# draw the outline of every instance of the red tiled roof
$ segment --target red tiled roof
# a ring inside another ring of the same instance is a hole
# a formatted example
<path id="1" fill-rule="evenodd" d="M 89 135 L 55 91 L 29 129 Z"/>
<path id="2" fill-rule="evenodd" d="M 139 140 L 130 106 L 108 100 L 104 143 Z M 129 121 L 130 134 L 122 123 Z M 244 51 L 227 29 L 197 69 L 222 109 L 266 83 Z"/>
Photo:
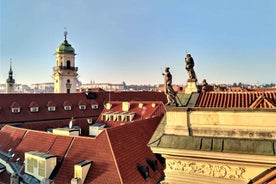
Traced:
<path id="1" fill-rule="evenodd" d="M 164 93 L 154 92 L 97 92 L 96 94 L 97 98 L 95 99 L 88 99 L 85 93 L 61 94 L 0 94 L 0 100 L 2 108 L 0 112 L 0 124 L 7 123 L 24 122 L 48 120 L 67 119 L 72 117 L 76 118 L 87 117 L 98 117 L 101 112 L 103 108 L 103 102 L 112 100 L 125 101 L 139 100 L 142 101 L 151 101 L 153 100 L 166 102 L 166 97 Z M 90 104 L 93 100 L 97 101 L 99 105 L 99 109 L 93 109 L 89 106 L 87 106 L 86 110 L 81 110 L 78 108 L 74 108 L 74 105 L 78 107 L 80 102 L 87 105 Z M 21 106 L 20 113 L 15 114 L 11 113 L 10 106 L 14 102 Z M 30 107 L 29 107 L 32 102 L 35 102 L 39 104 L 39 111 L 34 113 L 30 111 Z M 56 111 L 52 112 L 49 112 L 47 106 L 49 101 L 52 101 L 56 106 Z M 72 105 L 72 110 L 64 111 L 63 104 L 67 99 Z"/>
<path id="2" fill-rule="evenodd" d="M 106 130 L 108 135 L 109 139 L 118 168 L 122 179 L 122 183 L 156 183 L 163 175 L 163 167 L 158 161 L 158 172 L 154 173 L 150 166 L 149 168 L 150 181 L 145 181 L 143 177 L 139 173 L 136 167 L 137 164 L 147 165 L 146 158 L 156 159 L 150 148 L 146 146 L 151 137 L 158 125 L 161 120 L 162 116 L 153 118 L 143 120 L 117 127 L 108 129 Z"/>
<path id="3" fill-rule="evenodd" d="M 83 160 L 89 160 L 93 161 L 92 165 L 88 173 L 85 183 L 121 183 L 118 171 L 116 167 L 115 163 L 109 142 L 105 131 L 96 137 L 98 138 L 75 137 L 68 153 L 64 159 L 63 163 L 55 179 L 55 183 L 58 184 L 70 183 L 71 180 L 74 176 L 74 164 L 78 163 Z"/>
<path id="4" fill-rule="evenodd" d="M 21 107 L 17 102 L 13 102 L 10 107 L 13 108 L 20 108 Z"/>
<path id="5" fill-rule="evenodd" d="M 47 153 L 50 149 L 54 142 L 56 137 L 56 135 L 44 132 L 38 131 L 32 131 L 28 130 L 24 137 L 13 152 L 13 153 L 15 153 L 14 160 L 19 157 L 21 158 L 19 162 L 20 162 L 21 165 L 24 159 L 24 153 L 27 151 L 34 151 L 43 152 Z"/>
<path id="6" fill-rule="evenodd" d="M 66 106 L 72 106 L 72 104 L 67 100 L 65 100 L 63 104 L 64 108 Z"/>
<path id="7" fill-rule="evenodd" d="M 7 152 L 8 149 L 12 148 L 12 150 L 14 150 L 18 144 L 19 144 L 26 132 L 26 130 L 22 129 L 16 129 L 12 127 L 8 126 L 5 126 L 1 129 L 0 134 L 0 140 L 2 140 L 0 144 L 1 144 L 0 150 Z"/>
<path id="8" fill-rule="evenodd" d="M 276 91 L 274 92 L 270 91 L 268 92 L 211 92 L 201 93 L 196 104 L 196 107 L 219 108 L 276 108 L 275 103 L 276 105 Z"/>
<path id="9" fill-rule="evenodd" d="M 276 184 L 276 167 L 272 167 L 274 168 L 271 168 L 265 171 L 253 179 L 254 180 L 256 181 L 252 181 L 252 184 Z"/>
<path id="10" fill-rule="evenodd" d="M 30 108 L 33 107 L 39 107 L 39 104 L 37 102 L 33 101 L 32 101 L 29 106 Z"/>
<path id="11" fill-rule="evenodd" d="M 160 100 L 159 102 L 155 101 L 132 101 L 128 103 L 130 103 L 130 106 L 128 112 L 134 112 L 135 114 L 133 121 L 139 120 L 152 117 L 155 116 L 159 116 L 164 114 L 166 110 L 165 109 L 164 105 Z M 122 103 L 124 102 L 114 101 L 110 101 L 109 103 L 113 104 L 112 105 L 110 109 L 103 109 L 103 110 L 97 121 L 100 122 L 102 118 L 101 115 L 108 112 L 123 112 L 122 107 L 123 106 Z M 139 107 L 140 102 L 142 105 L 142 107 Z M 155 106 L 152 106 L 152 104 L 155 104 Z"/>

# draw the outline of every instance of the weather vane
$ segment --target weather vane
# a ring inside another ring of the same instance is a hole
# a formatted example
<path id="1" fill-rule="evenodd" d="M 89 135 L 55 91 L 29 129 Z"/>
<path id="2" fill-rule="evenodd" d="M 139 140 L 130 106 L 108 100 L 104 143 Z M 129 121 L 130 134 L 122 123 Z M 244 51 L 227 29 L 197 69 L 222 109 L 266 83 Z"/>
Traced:
<path id="1" fill-rule="evenodd" d="M 67 38 L 68 32 L 66 31 L 66 27 L 64 27 L 64 31 L 65 29 L 64 33 L 65 41 Z"/>

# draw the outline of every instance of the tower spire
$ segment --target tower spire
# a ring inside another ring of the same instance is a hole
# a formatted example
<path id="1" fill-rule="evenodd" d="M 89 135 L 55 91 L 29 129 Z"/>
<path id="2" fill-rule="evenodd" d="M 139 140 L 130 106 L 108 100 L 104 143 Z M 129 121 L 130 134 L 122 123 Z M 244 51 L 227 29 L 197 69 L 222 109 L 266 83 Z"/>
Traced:
<path id="1" fill-rule="evenodd" d="M 64 27 L 64 31 L 65 29 L 64 34 L 64 39 L 67 40 L 67 37 L 68 33 L 66 29 L 66 27 Z"/>

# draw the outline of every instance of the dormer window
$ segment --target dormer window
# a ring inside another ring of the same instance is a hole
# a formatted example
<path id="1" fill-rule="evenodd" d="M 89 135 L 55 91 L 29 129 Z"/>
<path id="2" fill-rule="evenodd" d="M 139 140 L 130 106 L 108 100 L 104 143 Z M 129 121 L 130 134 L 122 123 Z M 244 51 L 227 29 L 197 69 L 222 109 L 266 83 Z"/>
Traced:
<path id="1" fill-rule="evenodd" d="M 38 112 L 39 110 L 39 108 L 37 107 L 31 107 L 30 110 L 32 112 Z"/>
<path id="2" fill-rule="evenodd" d="M 79 109 L 82 110 L 86 110 L 86 105 L 79 105 Z"/>
<path id="3" fill-rule="evenodd" d="M 80 100 L 78 104 L 80 110 L 86 110 L 86 103 L 82 100 Z"/>
<path id="4" fill-rule="evenodd" d="M 51 101 L 49 101 L 47 105 L 48 109 L 49 112 L 53 112 L 56 111 L 56 107 L 55 103 L 54 103 Z"/>
<path id="5" fill-rule="evenodd" d="M 71 106 L 64 106 L 64 110 L 66 111 L 70 111 L 71 110 Z"/>
<path id="6" fill-rule="evenodd" d="M 64 110 L 66 111 L 70 111 L 72 107 L 71 103 L 69 101 L 65 101 L 63 104 Z"/>
<path id="7" fill-rule="evenodd" d="M 57 109 L 56 108 L 55 106 L 52 106 L 48 107 L 48 109 L 49 112 L 53 112 Z"/>
<path id="8" fill-rule="evenodd" d="M 21 108 L 19 104 L 17 102 L 13 102 L 11 106 L 11 109 L 12 113 L 16 113 L 14 114 L 20 113 Z"/>
<path id="9" fill-rule="evenodd" d="M 14 114 L 19 113 L 20 113 L 20 108 L 12 108 L 12 113 L 16 113 Z"/>
<path id="10" fill-rule="evenodd" d="M 98 109 L 98 102 L 96 100 L 92 100 L 91 103 L 91 108 L 94 109 Z"/>
<path id="11" fill-rule="evenodd" d="M 39 107 L 38 103 L 37 103 L 33 101 L 34 102 L 31 102 L 29 106 L 30 110 L 30 112 L 38 112 L 39 111 Z"/>
<path id="12" fill-rule="evenodd" d="M 108 121 L 109 117 L 109 115 L 105 114 L 103 114 L 102 117 L 102 121 Z"/>

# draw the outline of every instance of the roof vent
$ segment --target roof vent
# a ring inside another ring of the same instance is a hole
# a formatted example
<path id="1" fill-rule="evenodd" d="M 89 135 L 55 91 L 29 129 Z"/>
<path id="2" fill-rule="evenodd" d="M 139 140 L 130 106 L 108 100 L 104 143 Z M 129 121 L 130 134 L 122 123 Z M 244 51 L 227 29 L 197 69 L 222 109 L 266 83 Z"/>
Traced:
<path id="1" fill-rule="evenodd" d="M 152 170 L 156 173 L 158 172 L 157 160 L 148 158 L 147 157 L 146 161 Z"/>
<path id="2" fill-rule="evenodd" d="M 155 102 L 154 104 L 153 102 L 151 106 L 154 108 L 156 106 Z"/>
<path id="3" fill-rule="evenodd" d="M 149 169 L 148 166 L 139 164 L 136 165 L 137 169 L 143 178 L 147 181 L 150 179 L 149 173 Z"/>
<path id="4" fill-rule="evenodd" d="M 141 108 L 143 107 L 143 103 L 139 103 L 138 107 L 139 105 L 139 108 Z"/>

